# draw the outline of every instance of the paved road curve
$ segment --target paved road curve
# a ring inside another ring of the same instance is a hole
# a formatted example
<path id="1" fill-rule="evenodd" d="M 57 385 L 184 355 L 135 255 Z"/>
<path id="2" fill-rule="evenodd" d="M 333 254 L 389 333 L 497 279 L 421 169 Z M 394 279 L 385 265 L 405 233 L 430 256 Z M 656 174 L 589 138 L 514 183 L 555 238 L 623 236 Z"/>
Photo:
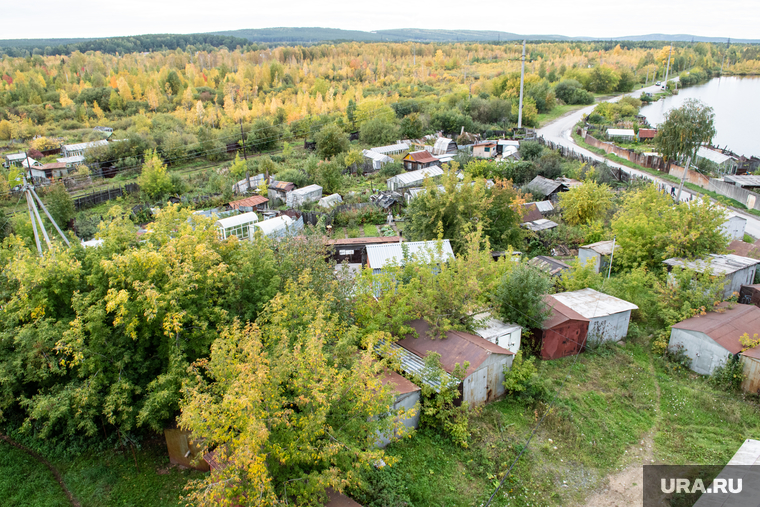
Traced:
<path id="1" fill-rule="evenodd" d="M 645 172 L 640 171 L 606 159 L 577 145 L 571 137 L 571 132 L 576 123 L 580 121 L 583 116 L 588 114 L 594 109 L 595 104 L 585 108 L 577 110 L 552 122 L 537 131 L 538 135 L 551 142 L 570 148 L 576 152 L 599 161 L 605 161 L 609 166 L 621 169 L 627 173 L 644 177 L 663 185 L 669 192 L 673 185 L 671 182 L 657 177 Z M 729 209 L 729 216 L 740 216 L 747 219 L 746 232 L 756 238 L 760 238 L 760 218 L 747 213 Z M 639 97 L 643 91 L 652 94 L 659 92 L 660 88 L 656 86 L 652 86 L 640 89 L 626 95 L 634 97 Z M 681 201 L 699 198 L 699 195 L 684 188 L 681 195 Z M 611 98 L 609 102 L 617 102 L 623 95 Z"/>

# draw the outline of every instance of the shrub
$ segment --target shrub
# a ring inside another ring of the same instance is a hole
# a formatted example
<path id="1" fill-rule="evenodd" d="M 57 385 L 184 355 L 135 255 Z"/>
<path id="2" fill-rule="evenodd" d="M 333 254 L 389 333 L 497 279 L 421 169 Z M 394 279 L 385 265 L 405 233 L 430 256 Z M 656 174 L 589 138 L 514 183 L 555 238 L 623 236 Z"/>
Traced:
<path id="1" fill-rule="evenodd" d="M 741 389 L 741 385 L 745 377 L 743 370 L 743 364 L 738 355 L 729 357 L 725 364 L 715 369 L 709 379 L 711 385 L 722 390 L 729 392 L 736 392 Z"/>
<path id="2" fill-rule="evenodd" d="M 145 158 L 145 162 L 138 180 L 141 189 L 146 195 L 152 199 L 158 199 L 163 197 L 172 191 L 172 182 L 167 172 L 166 166 L 154 150 L 153 152 L 147 151 Z"/>
<path id="3" fill-rule="evenodd" d="M 508 394 L 513 395 L 531 402 L 540 401 L 546 399 L 548 395 L 548 390 L 545 383 L 538 374 L 536 364 L 535 366 L 536 357 L 523 358 L 523 351 L 519 350 L 515 356 L 511 368 L 505 368 L 505 380 L 503 384 Z"/>
<path id="4" fill-rule="evenodd" d="M 60 228 L 64 229 L 68 228 L 69 223 L 75 217 L 75 210 L 74 201 L 66 190 L 63 185 L 57 183 L 47 194 L 49 200 L 48 205 L 49 212 Z"/>
<path id="5" fill-rule="evenodd" d="M 540 157 L 543 151 L 543 146 L 536 141 L 525 141 L 520 143 L 519 151 L 520 155 L 523 160 L 534 160 Z"/>

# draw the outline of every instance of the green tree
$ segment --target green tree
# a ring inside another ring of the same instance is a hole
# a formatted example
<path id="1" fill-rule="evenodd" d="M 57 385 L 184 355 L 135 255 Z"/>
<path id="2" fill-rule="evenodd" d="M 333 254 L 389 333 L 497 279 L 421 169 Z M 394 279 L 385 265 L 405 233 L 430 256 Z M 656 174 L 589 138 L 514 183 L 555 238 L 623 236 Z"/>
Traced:
<path id="1" fill-rule="evenodd" d="M 588 86 L 589 91 L 597 93 L 609 93 L 615 91 L 620 80 L 619 74 L 612 68 L 606 65 L 597 65 L 591 72 L 590 78 Z"/>
<path id="2" fill-rule="evenodd" d="M 597 290 L 601 289 L 603 283 L 604 275 L 596 271 L 594 260 L 589 258 L 584 264 L 578 259 L 574 259 L 570 264 L 570 269 L 563 272 L 559 281 L 559 285 L 563 291 L 575 291 L 590 288 Z"/>
<path id="3" fill-rule="evenodd" d="M 260 152 L 272 150 L 276 148 L 281 134 L 280 128 L 274 125 L 267 118 L 258 118 L 253 124 L 246 138 L 246 143 L 249 148 Z"/>
<path id="4" fill-rule="evenodd" d="M 499 284 L 494 295 L 494 299 L 499 317 L 506 322 L 515 323 L 523 327 L 523 334 L 529 337 L 531 329 L 540 328 L 543 323 L 551 314 L 550 308 L 543 300 L 544 296 L 549 293 L 552 288 L 552 281 L 546 273 L 525 263 L 518 263 L 508 272 L 504 275 Z"/>
<path id="5" fill-rule="evenodd" d="M 700 200 L 674 205 L 671 197 L 661 192 L 653 185 L 647 185 L 637 190 L 627 192 L 621 206 L 611 224 L 620 248 L 615 254 L 615 265 L 631 268 L 635 266 L 659 267 L 661 262 L 672 257 L 699 258 L 711 253 L 724 253 L 727 247 L 727 239 L 723 234 L 721 226 L 725 220 L 725 208 L 705 200 Z"/>
<path id="6" fill-rule="evenodd" d="M 339 126 L 332 123 L 321 129 L 315 136 L 316 146 L 319 156 L 324 159 L 328 159 L 338 154 L 349 150 L 350 144 L 348 137 Z"/>
<path id="7" fill-rule="evenodd" d="M 714 110 L 697 99 L 687 99 L 681 107 L 672 109 L 665 113 L 665 120 L 658 128 L 655 144 L 665 160 L 681 164 L 694 158 L 699 147 L 704 144 L 710 144 L 716 133 L 714 122 Z"/>
<path id="8" fill-rule="evenodd" d="M 425 192 L 418 194 L 406 209 L 407 221 L 403 232 L 413 241 L 432 240 L 438 238 L 450 240 L 455 253 L 460 252 L 464 246 L 467 234 L 474 231 L 476 223 L 488 227 L 487 211 L 491 204 L 491 198 L 487 196 L 484 179 L 473 179 L 466 175 L 462 181 L 457 176 L 458 165 L 453 161 L 450 168 L 445 169 L 440 181 L 444 189 L 439 189 L 437 184 L 430 178 L 426 178 L 424 182 Z"/>
<path id="9" fill-rule="evenodd" d="M 497 179 L 492 187 L 486 190 L 486 195 L 491 201 L 486 213 L 486 225 L 483 231 L 489 239 L 491 246 L 496 250 L 521 249 L 524 245 L 524 230 L 521 225 L 524 200 L 514 188 L 512 181 Z"/>
<path id="10" fill-rule="evenodd" d="M 202 440 L 207 450 L 214 450 L 224 469 L 193 484 L 190 499 L 197 505 L 217 505 L 221 498 L 255 497 L 257 505 L 281 505 L 286 500 L 304 505 L 324 502 L 326 488 L 341 489 L 361 484 L 362 473 L 382 460 L 392 465 L 396 460 L 374 444 L 381 438 L 407 434 L 401 411 L 393 412 L 393 394 L 380 380 L 383 366 L 376 358 L 373 347 L 384 332 L 364 336 L 365 349 L 356 349 L 360 339 L 359 330 L 331 311 L 332 301 L 309 289 L 311 281 L 306 273 L 297 281 L 286 284 L 285 291 L 272 300 L 255 325 L 226 327 L 212 347 L 210 358 L 195 363 L 192 377 L 185 385 L 180 425 Z"/>
<path id="11" fill-rule="evenodd" d="M 360 130 L 360 138 L 362 142 L 375 146 L 387 145 L 396 141 L 399 137 L 399 129 L 393 118 L 389 119 L 384 116 L 377 116 L 362 123 Z"/>
<path id="12" fill-rule="evenodd" d="M 562 211 L 563 220 L 570 225 L 587 225 L 596 221 L 603 220 L 612 206 L 614 194 L 608 185 L 595 183 L 591 178 L 587 178 L 583 184 L 570 188 L 569 192 L 564 192 L 559 195 L 559 205 Z"/>
<path id="13" fill-rule="evenodd" d="M 235 179 L 237 181 L 244 177 L 247 173 L 248 169 L 246 161 L 240 158 L 239 153 L 237 153 L 234 161 L 229 170 L 232 175 Z"/>
<path id="14" fill-rule="evenodd" d="M 62 184 L 56 184 L 47 194 L 48 202 L 47 206 L 51 215 L 60 228 L 64 229 L 68 228 L 70 222 L 75 216 L 76 212 L 74 202 L 70 195 Z"/>
<path id="15" fill-rule="evenodd" d="M 166 165 L 162 160 L 155 150 L 151 151 L 147 151 L 145 155 L 145 159 L 140 176 L 138 178 L 138 183 L 142 191 L 152 199 L 156 199 L 163 198 L 171 192 L 172 188 L 172 184 L 171 179 L 167 173 Z"/>

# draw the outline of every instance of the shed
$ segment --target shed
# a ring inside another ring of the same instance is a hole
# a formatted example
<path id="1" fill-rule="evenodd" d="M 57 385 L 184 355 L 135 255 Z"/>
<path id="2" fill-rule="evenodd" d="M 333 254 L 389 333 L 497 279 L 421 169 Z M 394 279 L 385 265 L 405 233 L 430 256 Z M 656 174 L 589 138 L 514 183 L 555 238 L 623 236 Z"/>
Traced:
<path id="1" fill-rule="evenodd" d="M 754 189 L 760 189 L 760 175 L 725 175 L 723 178 L 724 182 L 743 188 Z"/>
<path id="2" fill-rule="evenodd" d="M 749 285 L 754 283 L 757 265 L 760 260 L 731 254 L 721 255 L 711 254 L 702 260 L 691 261 L 675 258 L 668 259 L 662 262 L 668 266 L 669 271 L 675 266 L 682 266 L 699 272 L 703 272 L 709 269 L 714 276 L 723 276 L 726 280 L 726 284 L 724 288 L 724 297 L 729 298 L 734 292 L 738 293 L 743 285 Z"/>
<path id="3" fill-rule="evenodd" d="M 287 196 L 296 188 L 294 183 L 283 181 L 273 181 L 268 188 L 268 196 L 273 206 L 276 206 L 287 201 Z"/>
<path id="4" fill-rule="evenodd" d="M 8 154 L 4 156 L 5 160 L 3 165 L 7 168 L 16 165 L 21 166 L 23 161 L 27 158 L 27 154 L 23 152 Z"/>
<path id="5" fill-rule="evenodd" d="M 41 165 L 38 169 L 44 172 L 46 178 L 50 179 L 55 178 L 59 178 L 68 175 L 68 167 L 65 163 L 57 162 L 55 163 L 50 163 Z"/>
<path id="6" fill-rule="evenodd" d="M 290 207 L 299 207 L 311 202 L 319 201 L 322 196 L 322 187 L 316 184 L 312 184 L 302 188 L 294 190 L 287 195 L 286 204 Z"/>
<path id="7" fill-rule="evenodd" d="M 428 177 L 433 178 L 443 175 L 443 170 L 437 166 L 430 166 L 423 169 L 399 174 L 388 179 L 387 182 L 387 186 L 389 190 L 394 190 L 412 187 L 417 187 L 422 186 L 424 179 Z"/>
<path id="8" fill-rule="evenodd" d="M 593 342 L 619 341 L 626 337 L 632 310 L 637 310 L 639 306 L 607 294 L 602 293 L 590 288 L 552 295 L 554 299 L 589 320 L 589 326 L 587 340 Z"/>
<path id="9" fill-rule="evenodd" d="M 458 151 L 458 147 L 456 142 L 452 139 L 440 137 L 435 141 L 432 152 L 435 155 L 443 155 L 447 154 L 456 155 Z"/>
<path id="10" fill-rule="evenodd" d="M 515 146 L 503 146 L 497 145 L 497 152 L 501 147 L 501 154 L 502 160 L 508 159 L 512 159 L 519 160 L 519 148 Z"/>
<path id="11" fill-rule="evenodd" d="M 710 376 L 717 367 L 724 365 L 729 357 L 739 354 L 744 347 L 738 339 L 746 332 L 751 338 L 754 333 L 760 332 L 760 308 L 750 305 L 737 305 L 731 309 L 727 303 L 722 303 L 719 307 L 719 311 L 713 311 L 684 320 L 672 326 L 668 348 L 672 350 L 682 349 L 691 362 L 690 368 L 697 373 Z M 755 351 L 747 362 L 755 362 L 760 366 L 760 358 L 754 357 L 759 353 Z M 758 375 L 751 383 L 757 384 L 760 380 L 760 367 L 756 370 Z"/>
<path id="12" fill-rule="evenodd" d="M 318 201 L 318 206 L 325 208 L 331 208 L 343 202 L 342 198 L 339 194 L 335 193 L 330 195 L 323 197 Z"/>
<path id="13" fill-rule="evenodd" d="M 367 266 L 376 274 L 380 273 L 384 267 L 392 262 L 400 264 L 404 261 L 404 250 L 406 250 L 408 256 L 420 260 L 429 260 L 436 263 L 444 262 L 455 257 L 448 238 L 441 241 L 441 251 L 438 250 L 438 241 L 425 241 L 398 243 L 374 244 L 366 246 L 367 262 Z"/>
<path id="14" fill-rule="evenodd" d="M 524 223 L 540 220 L 544 218 L 542 214 L 535 203 L 527 203 L 523 205 L 525 212 L 522 218 L 521 222 Z"/>
<path id="15" fill-rule="evenodd" d="M 248 212 L 219 219 L 216 223 L 221 239 L 226 239 L 234 235 L 240 240 L 247 239 L 249 236 L 249 226 L 259 221 L 256 212 Z"/>
<path id="16" fill-rule="evenodd" d="M 394 159 L 382 153 L 372 150 L 363 150 L 363 156 L 368 159 L 372 161 L 373 170 L 377 170 L 381 169 L 384 164 L 389 163 L 393 163 Z"/>
<path id="17" fill-rule="evenodd" d="M 474 157 L 479 158 L 492 158 L 496 156 L 496 151 L 497 143 L 490 141 L 474 144 L 472 148 L 472 153 Z"/>
<path id="18" fill-rule="evenodd" d="M 469 363 L 464 379 L 461 385 L 462 401 L 475 405 L 492 401 L 505 394 L 504 381 L 504 370 L 511 367 L 514 356 L 512 352 L 496 345 L 483 338 L 466 332 L 450 330 L 444 336 L 430 337 L 431 328 L 428 323 L 420 318 L 406 323 L 416 331 L 416 335 L 410 334 L 395 343 L 422 359 L 432 352 L 440 354 L 441 365 L 446 372 L 450 374 L 454 372 L 456 365 L 464 366 L 465 361 Z"/>
<path id="19" fill-rule="evenodd" d="M 256 195 L 243 199 L 230 202 L 229 205 L 232 208 L 238 210 L 243 211 L 247 208 L 262 210 L 267 209 L 267 204 L 269 200 L 265 197 L 259 195 Z"/>
<path id="20" fill-rule="evenodd" d="M 554 209 L 552 202 L 548 200 L 538 201 L 527 203 L 526 202 L 524 206 L 535 205 L 538 210 L 543 215 L 552 212 Z"/>
<path id="21" fill-rule="evenodd" d="M 404 426 L 411 429 L 418 428 L 420 419 L 420 409 L 419 404 L 421 400 L 421 388 L 395 371 L 387 370 L 381 378 L 382 383 L 393 390 L 395 397 L 392 411 L 397 412 L 402 408 L 406 414 L 402 419 Z M 382 448 L 392 440 L 388 438 L 381 438 L 381 442 L 377 445 Z"/>
<path id="22" fill-rule="evenodd" d="M 55 160 L 60 163 L 63 163 L 69 168 L 75 167 L 84 163 L 85 158 L 81 155 L 76 155 L 74 156 L 58 158 Z"/>
<path id="23" fill-rule="evenodd" d="M 403 160 L 404 167 L 406 171 L 414 171 L 435 165 L 439 165 L 440 163 L 439 159 L 435 157 L 429 152 L 425 150 L 421 150 L 419 151 L 411 152 L 406 155 Z"/>
<path id="24" fill-rule="evenodd" d="M 353 264 L 359 264 L 359 269 L 367 263 L 366 246 L 373 244 L 382 244 L 399 243 L 402 239 L 398 236 L 382 236 L 378 237 L 340 238 L 331 239 L 327 240 L 327 244 L 331 246 L 333 252 L 332 257 L 337 263 L 346 262 Z"/>
<path id="25" fill-rule="evenodd" d="M 250 225 L 249 237 L 252 242 L 254 240 L 256 230 L 261 231 L 262 235 L 273 238 L 296 235 L 302 231 L 304 227 L 302 216 L 297 221 L 285 214 L 280 216 L 261 221 Z"/>
<path id="26" fill-rule="evenodd" d="M 596 273 L 606 273 L 612 256 L 614 241 L 610 240 L 611 241 L 603 241 L 579 247 L 579 262 L 584 266 L 590 259 L 593 264 Z M 614 248 L 616 251 L 619 247 L 619 245 L 615 244 Z"/>
<path id="27" fill-rule="evenodd" d="M 722 224 L 721 228 L 731 241 L 736 240 L 742 240 L 744 236 L 747 222 L 747 219 L 743 217 L 734 215 L 736 216 L 731 216 Z"/>
<path id="28" fill-rule="evenodd" d="M 751 285 L 746 285 L 742 286 L 740 290 L 738 302 L 742 304 L 754 305 L 760 307 L 760 284 L 753 284 Z"/>
<path id="29" fill-rule="evenodd" d="M 649 141 L 655 138 L 657 133 L 657 129 L 653 129 L 639 128 L 637 136 L 639 141 Z"/>
<path id="30" fill-rule="evenodd" d="M 473 333 L 515 354 L 520 350 L 520 344 L 522 331 L 522 327 L 516 324 L 504 322 L 487 313 L 476 315 L 476 318 L 484 321 L 481 327 L 476 329 Z"/>
<path id="31" fill-rule="evenodd" d="M 757 240 L 753 243 L 749 243 L 739 240 L 735 240 L 730 242 L 728 249 L 730 252 L 743 257 L 747 257 L 756 259 L 760 259 L 760 240 Z"/>
<path id="32" fill-rule="evenodd" d="M 546 256 L 538 256 L 529 260 L 528 264 L 538 268 L 547 273 L 552 277 L 560 276 L 565 271 L 570 269 L 569 265 L 557 259 Z"/>
<path id="33" fill-rule="evenodd" d="M 551 310 L 551 316 L 542 324 L 541 328 L 534 331 L 532 339 L 537 346 L 543 359 L 556 359 L 574 355 L 584 350 L 589 326 L 589 320 L 560 302 L 550 295 L 545 295 L 544 300 Z"/>
<path id="34" fill-rule="evenodd" d="M 426 187 L 415 187 L 413 188 L 407 188 L 404 193 L 404 199 L 407 204 L 417 197 L 419 195 L 426 193 Z M 437 185 L 436 187 L 439 192 L 445 193 L 445 187 L 442 185 Z"/>
<path id="35" fill-rule="evenodd" d="M 636 134 L 633 129 L 607 129 L 607 138 L 622 141 L 633 141 L 636 136 Z"/>
<path id="36" fill-rule="evenodd" d="M 526 185 L 526 189 L 534 195 L 543 197 L 550 200 L 556 200 L 556 195 L 560 192 L 566 191 L 570 188 L 561 182 L 548 179 L 541 176 L 537 176 Z"/>

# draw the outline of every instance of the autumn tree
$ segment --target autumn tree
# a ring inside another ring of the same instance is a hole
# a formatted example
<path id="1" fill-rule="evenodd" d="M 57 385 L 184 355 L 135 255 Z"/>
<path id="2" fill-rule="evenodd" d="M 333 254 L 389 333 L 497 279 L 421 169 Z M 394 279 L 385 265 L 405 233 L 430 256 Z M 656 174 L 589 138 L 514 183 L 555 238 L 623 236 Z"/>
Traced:
<path id="1" fill-rule="evenodd" d="M 612 206 L 613 200 L 613 192 L 608 185 L 595 183 L 591 178 L 587 178 L 582 185 L 574 186 L 570 190 L 559 195 L 559 205 L 562 211 L 563 219 L 570 225 L 587 225 L 593 222 L 603 220 Z"/>
<path id="2" fill-rule="evenodd" d="M 696 99 L 687 99 L 681 107 L 669 110 L 665 115 L 665 120 L 658 128 L 655 144 L 665 160 L 682 164 L 686 161 L 691 160 L 696 156 L 697 149 L 702 145 L 709 145 L 716 133 L 714 122 L 714 113 L 712 108 Z"/>
<path id="3" fill-rule="evenodd" d="M 361 484 L 362 472 L 382 461 L 391 465 L 395 460 L 375 445 L 381 438 L 405 434 L 405 426 L 393 411 L 393 395 L 380 379 L 383 368 L 372 348 L 383 333 L 363 336 L 364 350 L 355 348 L 361 340 L 359 330 L 329 311 L 332 302 L 309 289 L 309 275 L 305 274 L 296 282 L 288 283 L 284 292 L 273 299 L 254 325 L 234 324 L 224 329 L 212 347 L 210 357 L 195 363 L 192 378 L 185 384 L 180 425 L 202 440 L 207 449 L 214 451 L 223 468 L 192 484 L 190 499 L 197 505 L 217 505 L 220 500 L 255 497 L 257 505 L 279 505 L 285 501 L 306 505 L 324 501 L 327 487 L 339 491 Z"/>
<path id="4" fill-rule="evenodd" d="M 418 194 L 406 208 L 407 220 L 404 231 L 411 241 L 431 240 L 438 238 L 449 239 L 455 252 L 460 252 L 463 247 L 467 234 L 474 231 L 477 223 L 487 228 L 489 224 L 487 214 L 492 198 L 487 195 L 484 179 L 476 179 L 466 176 L 461 181 L 457 176 L 458 165 L 454 162 L 450 168 L 445 169 L 440 181 L 441 189 L 432 178 L 426 178 L 424 182 L 425 191 Z"/>
<path id="5" fill-rule="evenodd" d="M 172 189 L 172 184 L 171 179 L 167 173 L 166 165 L 162 160 L 155 150 L 145 152 L 145 160 L 138 181 L 141 190 L 148 196 L 153 199 L 158 199 L 163 197 L 170 193 Z"/>

